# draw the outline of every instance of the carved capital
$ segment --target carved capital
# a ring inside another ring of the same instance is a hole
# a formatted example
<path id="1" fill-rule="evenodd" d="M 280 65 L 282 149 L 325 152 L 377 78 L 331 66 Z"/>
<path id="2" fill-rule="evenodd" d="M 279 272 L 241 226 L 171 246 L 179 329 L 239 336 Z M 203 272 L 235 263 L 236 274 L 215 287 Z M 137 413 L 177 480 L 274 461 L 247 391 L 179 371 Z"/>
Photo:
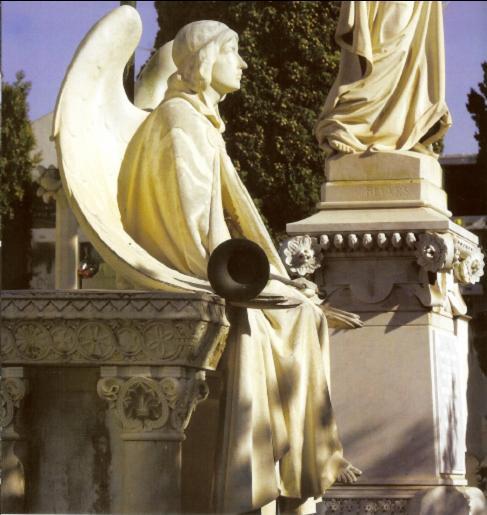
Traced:
<path id="1" fill-rule="evenodd" d="M 20 406 L 21 401 L 25 396 L 27 392 L 27 382 L 25 379 L 16 377 L 6 377 L 1 379 L 0 384 L 0 426 L 3 430 L 9 428 L 12 424 L 17 410 Z"/>
<path id="2" fill-rule="evenodd" d="M 169 375 L 157 378 L 142 376 L 136 376 L 128 378 L 110 377 L 100 379 L 97 386 L 99 396 L 108 402 L 111 409 L 113 409 L 125 432 L 149 432 L 156 431 L 170 439 L 184 439 L 184 431 L 197 404 L 208 397 L 208 387 L 202 372 L 189 372 L 187 376 L 175 376 Z"/>

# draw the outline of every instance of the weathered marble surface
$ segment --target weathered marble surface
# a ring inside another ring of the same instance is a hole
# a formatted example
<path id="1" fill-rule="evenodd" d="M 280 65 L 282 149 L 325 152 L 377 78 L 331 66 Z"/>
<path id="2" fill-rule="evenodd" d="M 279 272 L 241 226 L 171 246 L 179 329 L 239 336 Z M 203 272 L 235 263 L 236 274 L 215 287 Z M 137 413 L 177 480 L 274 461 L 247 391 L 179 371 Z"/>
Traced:
<path id="1" fill-rule="evenodd" d="M 468 324 L 467 307 L 461 296 L 460 285 L 479 282 L 484 265 L 477 237 L 450 221 L 443 202 L 418 197 L 405 201 L 397 192 L 387 193 L 389 185 L 427 184 L 441 191 L 441 169 L 433 158 L 409 152 L 340 155 L 326 161 L 326 182 L 317 214 L 287 226 L 288 233 L 295 238 L 310 234 L 309 251 L 321 266 L 314 274 L 320 289 L 332 305 L 359 314 L 366 325 L 354 331 L 332 330 L 331 335 L 331 394 L 345 451 L 364 473 L 357 485 L 348 487 L 336 485 L 324 497 L 325 513 L 407 513 L 418 515 L 430 513 L 427 492 L 436 487 L 452 487 L 435 490 L 433 496 L 443 506 L 477 494 L 465 492 L 465 437 L 467 417 L 466 391 L 468 372 Z M 360 191 L 372 183 L 384 194 L 382 200 L 372 201 L 360 197 Z M 342 192 L 342 201 L 329 200 L 333 184 Z"/>
<path id="2" fill-rule="evenodd" d="M 196 405 L 208 397 L 208 385 L 205 374 L 216 368 L 224 348 L 229 325 L 225 315 L 224 301 L 216 296 L 114 291 L 79 291 L 4 291 L 0 300 L 2 369 L 1 400 L 2 452 L 2 511 L 12 513 L 129 513 L 176 512 L 181 510 L 182 469 L 183 439 Z M 188 448 L 201 459 L 214 460 L 216 432 L 199 437 L 200 420 Z M 217 391 L 204 413 L 213 414 L 218 403 L 218 383 L 214 378 L 209 382 L 217 385 Z M 208 496 L 201 495 L 200 509 L 209 506 Z M 185 492 L 192 492 L 191 485 L 185 481 Z M 195 465 L 194 461 L 186 473 L 187 479 Z"/>
<path id="3" fill-rule="evenodd" d="M 229 324 L 226 318 L 224 301 L 218 297 L 205 294 L 172 294 L 125 291 L 112 291 L 106 292 L 84 290 L 79 292 L 57 291 L 17 291 L 3 292 L 0 304 L 2 345 L 2 362 L 4 366 L 33 364 L 46 365 L 156 365 L 189 366 L 203 369 L 214 370 L 222 353 Z"/>

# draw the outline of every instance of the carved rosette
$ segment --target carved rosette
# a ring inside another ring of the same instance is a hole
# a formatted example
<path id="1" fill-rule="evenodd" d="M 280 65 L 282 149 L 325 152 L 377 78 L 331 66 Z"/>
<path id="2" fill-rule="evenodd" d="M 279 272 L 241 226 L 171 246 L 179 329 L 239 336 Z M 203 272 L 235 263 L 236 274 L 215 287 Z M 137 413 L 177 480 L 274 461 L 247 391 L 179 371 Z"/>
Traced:
<path id="1" fill-rule="evenodd" d="M 322 254 L 320 246 L 317 242 L 316 238 L 310 237 L 308 234 L 303 236 L 297 236 L 286 240 L 281 244 L 279 252 L 284 263 L 291 276 L 295 276 L 303 277 L 314 273 L 321 265 Z"/>
<path id="2" fill-rule="evenodd" d="M 428 272 L 435 272 L 445 271 L 452 268 L 455 255 L 454 241 L 452 236 L 448 234 L 425 233 L 420 235 L 416 249 L 417 263 Z"/>
<path id="3" fill-rule="evenodd" d="M 59 320 L 39 319 L 38 321 L 26 320 L 2 320 L 0 352 L 4 363 L 14 362 L 73 363 L 124 364 L 169 364 L 216 368 L 225 344 L 228 326 L 201 320 L 163 320 L 146 322 L 137 320 L 84 320 L 70 319 Z"/>
<path id="4" fill-rule="evenodd" d="M 0 382 L 0 428 L 4 429 L 9 427 L 12 423 L 14 419 L 16 411 L 20 406 L 21 401 L 25 396 L 27 392 L 26 380 L 20 378 L 8 377 L 6 378 L 2 378 Z"/>
<path id="5" fill-rule="evenodd" d="M 425 233 L 420 236 L 416 252 L 418 264 L 428 271 L 433 272 L 452 272 L 457 282 L 461 284 L 474 284 L 479 282 L 484 272 L 484 257 L 479 248 L 473 244 L 449 234 Z"/>
<path id="6" fill-rule="evenodd" d="M 127 379 L 112 377 L 99 379 L 97 388 L 99 396 L 108 402 L 111 409 L 113 409 L 125 432 L 147 432 L 158 431 L 163 439 L 167 437 L 171 439 L 184 439 L 184 431 L 197 404 L 208 397 L 208 386 L 202 376 L 197 372 L 191 377 L 175 377 L 171 376 L 160 378 L 137 376 Z"/>
<path id="7" fill-rule="evenodd" d="M 458 282 L 462 284 L 474 284 L 480 281 L 480 279 L 484 274 L 484 256 L 479 250 L 475 250 L 472 254 L 468 255 L 462 260 L 457 261 L 454 266 L 454 275 Z"/>

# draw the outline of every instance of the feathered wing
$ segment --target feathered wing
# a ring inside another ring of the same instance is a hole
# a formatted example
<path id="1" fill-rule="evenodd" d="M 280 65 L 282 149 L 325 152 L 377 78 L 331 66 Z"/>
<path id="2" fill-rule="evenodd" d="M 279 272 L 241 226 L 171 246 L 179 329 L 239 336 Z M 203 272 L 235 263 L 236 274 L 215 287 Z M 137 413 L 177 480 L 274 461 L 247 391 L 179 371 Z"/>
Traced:
<path id="1" fill-rule="evenodd" d="M 141 20 L 136 10 L 129 6 L 121 6 L 108 14 L 94 26 L 81 43 L 68 69 L 58 98 L 54 119 L 53 134 L 56 144 L 62 180 L 72 209 L 82 229 L 105 261 L 128 280 L 139 287 L 175 291 L 212 292 L 209 283 L 180 273 L 164 265 L 149 254 L 126 233 L 122 225 L 117 200 L 117 180 L 123 157 L 129 141 L 148 113 L 134 106 L 128 99 L 123 87 L 123 69 L 139 42 L 142 30 Z"/>
<path id="2" fill-rule="evenodd" d="M 172 54 L 173 40 L 164 45 L 154 53 L 144 68 L 140 76 L 135 85 L 135 97 L 134 104 L 142 109 L 155 109 L 163 99 L 167 88 L 168 78 L 178 70 L 172 58 Z"/>

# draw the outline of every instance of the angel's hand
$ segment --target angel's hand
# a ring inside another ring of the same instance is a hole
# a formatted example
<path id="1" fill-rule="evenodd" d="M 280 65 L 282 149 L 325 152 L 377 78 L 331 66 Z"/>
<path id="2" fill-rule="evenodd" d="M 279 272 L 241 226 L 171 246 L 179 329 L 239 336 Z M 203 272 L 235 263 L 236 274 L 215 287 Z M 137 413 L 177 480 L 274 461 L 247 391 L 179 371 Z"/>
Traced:
<path id="1" fill-rule="evenodd" d="M 347 484 L 351 484 L 356 483 L 360 475 L 362 475 L 362 471 L 356 467 L 349 463 L 340 473 L 337 478 L 337 483 Z"/>
<path id="2" fill-rule="evenodd" d="M 326 317 L 328 324 L 329 328 L 350 329 L 359 328 L 365 326 L 359 315 L 349 312 L 332 307 L 329 303 L 323 303 L 319 305 Z"/>
<path id="3" fill-rule="evenodd" d="M 304 278 L 293 279 L 291 284 L 295 287 L 308 298 L 312 298 L 316 296 L 318 291 L 318 288 L 316 284 Z"/>

